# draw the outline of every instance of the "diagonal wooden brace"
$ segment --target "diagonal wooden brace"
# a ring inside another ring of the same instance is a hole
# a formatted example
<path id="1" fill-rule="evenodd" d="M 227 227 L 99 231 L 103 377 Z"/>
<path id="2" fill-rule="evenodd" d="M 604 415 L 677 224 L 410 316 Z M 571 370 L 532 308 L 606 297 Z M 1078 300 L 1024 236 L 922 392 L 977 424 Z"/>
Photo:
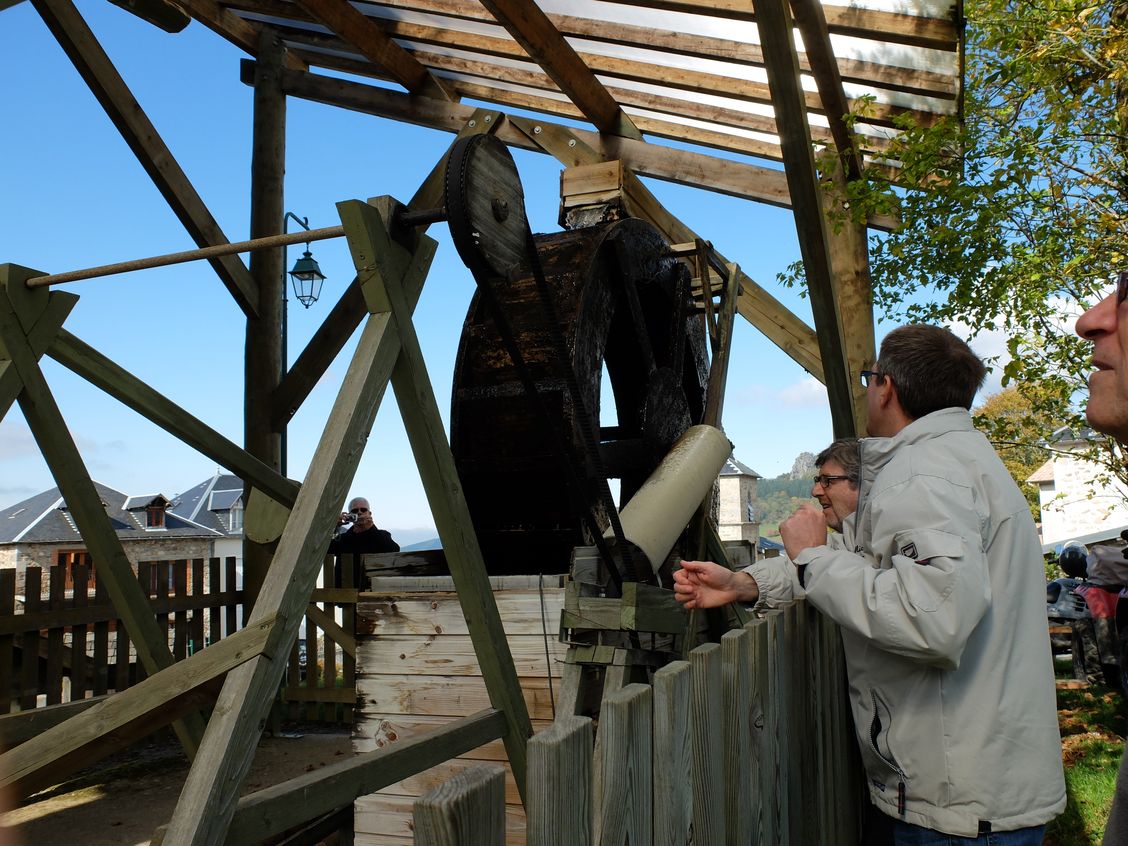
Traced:
<path id="1" fill-rule="evenodd" d="M 322 564 L 341 501 L 345 498 L 400 350 L 400 335 L 390 314 L 383 312 L 369 316 L 326 426 L 263 583 L 251 617 L 252 624 L 279 612 L 285 620 L 280 642 L 292 644 Z M 259 656 L 228 674 L 197 758 L 194 762 L 169 825 L 165 844 L 209 846 L 223 841 L 233 815 L 240 788 L 251 763 L 261 730 L 287 662 Z M 404 267 L 416 266 L 424 275 L 437 246 L 435 240 L 423 237 Z"/>
<path id="2" fill-rule="evenodd" d="M 218 689 L 218 680 L 231 669 L 260 654 L 273 655 L 278 649 L 275 620 L 271 619 L 241 630 L 184 660 L 103 701 L 30 739 L 0 757 L 0 789 L 10 791 L 19 799 L 54 783 L 67 775 L 133 743 L 182 716 L 202 707 L 209 707 Z"/>
<path id="3" fill-rule="evenodd" d="M 26 327 L 34 324 L 34 316 L 23 280 L 28 269 L 5 265 L 0 268 L 0 281 L 0 356 L 6 356 L 23 386 L 17 400 L 93 560 L 98 564 L 100 577 L 137 650 L 138 660 L 150 675 L 175 663 L 167 642 L 167 633 L 161 631 L 82 459 L 40 368 L 26 333 Z M 177 734 L 189 757 L 193 757 L 205 724 L 197 714 L 176 723 Z"/>

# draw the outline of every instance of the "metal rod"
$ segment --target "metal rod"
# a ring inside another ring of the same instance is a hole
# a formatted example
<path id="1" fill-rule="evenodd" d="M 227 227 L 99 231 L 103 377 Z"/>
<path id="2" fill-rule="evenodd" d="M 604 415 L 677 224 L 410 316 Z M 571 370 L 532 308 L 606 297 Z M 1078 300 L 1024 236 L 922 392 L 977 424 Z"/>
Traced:
<path id="1" fill-rule="evenodd" d="M 340 237 L 344 235 L 343 225 L 293 233 L 275 235 L 247 241 L 212 246 L 203 248 L 122 262 L 57 274 L 29 278 L 24 284 L 29 288 L 35 288 L 169 265 L 245 252 L 249 252 L 297 243 L 303 243 Z"/>

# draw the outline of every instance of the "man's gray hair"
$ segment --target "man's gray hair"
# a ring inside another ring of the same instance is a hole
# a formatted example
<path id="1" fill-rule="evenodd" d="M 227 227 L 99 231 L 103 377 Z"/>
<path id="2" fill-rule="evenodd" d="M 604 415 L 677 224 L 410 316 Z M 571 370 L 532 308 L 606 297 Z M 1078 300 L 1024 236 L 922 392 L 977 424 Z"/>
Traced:
<path id="1" fill-rule="evenodd" d="M 843 473 L 853 487 L 857 487 L 859 480 L 860 457 L 859 442 L 857 438 L 837 439 L 820 452 L 815 459 L 815 468 L 821 468 L 828 461 L 833 460 L 843 468 Z"/>

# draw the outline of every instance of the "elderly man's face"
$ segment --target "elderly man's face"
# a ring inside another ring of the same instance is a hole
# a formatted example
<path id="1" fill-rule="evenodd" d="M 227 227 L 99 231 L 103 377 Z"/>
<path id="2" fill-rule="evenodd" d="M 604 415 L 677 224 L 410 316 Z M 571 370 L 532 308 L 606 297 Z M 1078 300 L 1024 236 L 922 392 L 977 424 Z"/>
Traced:
<path id="1" fill-rule="evenodd" d="M 1077 322 L 1076 331 L 1083 338 L 1093 343 L 1092 362 L 1094 369 L 1089 378 L 1090 394 L 1086 411 L 1087 420 L 1094 428 L 1111 436 L 1122 442 L 1128 443 L 1128 304 L 1118 303 L 1115 291 L 1085 313 Z"/>
<path id="2" fill-rule="evenodd" d="M 816 481 L 812 488 L 811 495 L 816 498 L 823 509 L 824 516 L 828 525 L 836 530 L 841 531 L 844 519 L 857 510 L 858 490 L 847 478 L 829 479 L 825 485 L 820 481 Z M 828 459 L 818 469 L 820 480 L 824 477 L 846 476 L 844 469 L 836 460 Z"/>
<path id="3" fill-rule="evenodd" d="M 374 525 L 369 507 L 368 501 L 362 498 L 358 498 L 351 501 L 349 505 L 349 512 L 357 517 L 355 525 L 357 531 L 364 531 L 370 529 Z"/>

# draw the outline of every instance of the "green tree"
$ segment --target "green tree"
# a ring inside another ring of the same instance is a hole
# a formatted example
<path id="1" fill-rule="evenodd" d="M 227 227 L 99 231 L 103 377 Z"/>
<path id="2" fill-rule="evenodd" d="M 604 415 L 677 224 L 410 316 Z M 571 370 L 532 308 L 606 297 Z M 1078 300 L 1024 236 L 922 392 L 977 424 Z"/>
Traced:
<path id="1" fill-rule="evenodd" d="M 1090 348 L 1067 329 L 1072 316 L 1107 292 L 1111 272 L 1128 267 L 1128 4 L 1123 0 L 1057 0 L 1049 4 L 1014 0 L 967 0 L 964 122 L 949 118 L 925 129 L 907 125 L 889 157 L 901 161 L 901 187 L 893 188 L 877 174 L 849 185 L 849 211 L 863 219 L 872 212 L 895 212 L 903 223 L 896 232 L 871 237 L 871 266 L 876 310 L 888 318 L 1005 330 L 1010 342 L 1003 382 L 1040 386 L 1029 398 L 1035 418 L 1060 421 L 1080 432 Z M 1124 458 L 1116 444 L 1095 442 L 1090 457 L 1125 479 Z"/>
<path id="2" fill-rule="evenodd" d="M 1035 402 L 1029 395 L 1037 395 L 1037 386 L 1013 384 L 1001 391 L 986 397 L 981 405 L 972 412 L 975 425 L 987 436 L 1029 503 L 1034 520 L 1040 520 L 1038 489 L 1025 482 L 1050 456 L 1050 449 L 1045 445 L 1055 426 L 1047 426 L 1033 410 Z"/>

